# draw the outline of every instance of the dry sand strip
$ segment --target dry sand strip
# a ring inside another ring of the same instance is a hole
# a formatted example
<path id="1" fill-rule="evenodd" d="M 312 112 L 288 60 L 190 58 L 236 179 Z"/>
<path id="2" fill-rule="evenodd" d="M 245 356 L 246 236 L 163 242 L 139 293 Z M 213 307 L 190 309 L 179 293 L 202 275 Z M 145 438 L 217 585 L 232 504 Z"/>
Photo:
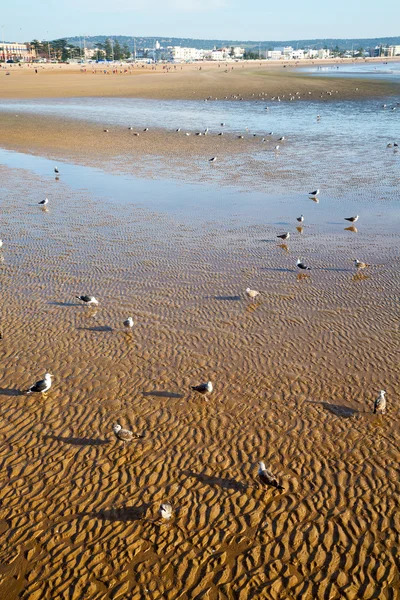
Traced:
<path id="1" fill-rule="evenodd" d="M 140 67 L 117 67 L 115 75 L 111 68 L 98 65 L 88 65 L 80 68 L 76 65 L 36 65 L 37 73 L 35 73 L 35 66 L 20 68 L 16 65 L 0 70 L 0 99 L 64 97 L 134 97 L 172 99 L 205 99 L 210 96 L 221 99 L 237 96 L 246 99 L 255 99 L 261 94 L 287 96 L 298 92 L 304 98 L 318 99 L 330 100 L 369 97 L 380 97 L 399 93 L 400 85 L 381 80 L 366 79 L 362 78 L 355 80 L 349 77 L 316 77 L 300 71 L 292 64 L 273 64 L 251 61 L 246 63 L 214 64 L 174 66 Z M 332 89 L 339 92 L 331 95 L 326 93 Z M 306 67 L 311 65 L 306 63 L 298 65 Z M 324 60 L 323 65 L 329 64 Z"/>

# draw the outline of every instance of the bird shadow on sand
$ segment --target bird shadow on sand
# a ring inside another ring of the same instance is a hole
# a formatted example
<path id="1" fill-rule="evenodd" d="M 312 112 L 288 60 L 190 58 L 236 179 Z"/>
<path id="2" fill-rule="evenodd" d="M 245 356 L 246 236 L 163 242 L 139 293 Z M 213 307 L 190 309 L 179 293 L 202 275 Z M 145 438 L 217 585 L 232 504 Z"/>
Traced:
<path id="1" fill-rule="evenodd" d="M 125 522 L 141 520 L 145 519 L 146 513 L 152 504 L 146 503 L 139 506 L 130 506 L 115 508 L 108 509 L 104 509 L 91 513 L 87 513 L 91 516 L 105 521 L 118 522 Z"/>
<path id="2" fill-rule="evenodd" d="M 184 395 L 173 392 L 161 390 L 155 390 L 148 392 L 142 391 L 143 396 L 147 397 L 152 396 L 156 397 L 165 398 L 179 399 L 184 398 Z"/>
<path id="3" fill-rule="evenodd" d="M 331 404 L 327 402 L 309 401 L 307 402 L 320 405 L 327 411 L 336 416 L 346 418 L 350 418 L 354 416 L 360 412 L 359 410 L 346 406 L 335 404 Z"/>
<path id="4" fill-rule="evenodd" d="M 244 491 L 249 487 L 245 484 L 237 481 L 233 479 L 227 479 L 219 477 L 214 476 L 210 476 L 202 473 L 198 473 L 191 471 L 183 471 L 183 474 L 188 477 L 197 479 L 198 481 L 211 486 L 216 486 L 224 489 L 237 491 L 238 490 Z"/>
<path id="5" fill-rule="evenodd" d="M 70 307 L 81 306 L 81 304 L 76 302 L 62 302 L 52 301 L 48 303 L 48 304 L 56 306 L 65 307 Z"/>
<path id="6" fill-rule="evenodd" d="M 52 435 L 45 435 L 46 438 L 76 446 L 101 446 L 109 444 L 111 440 L 96 439 L 81 437 L 68 437 Z"/>
<path id="7" fill-rule="evenodd" d="M 296 272 L 294 269 L 273 267 L 261 267 L 260 271 L 261 270 L 279 272 L 287 272 L 291 273 Z"/>
<path id="8" fill-rule="evenodd" d="M 112 332 L 113 330 L 113 328 L 109 326 L 105 325 L 104 326 L 98 325 L 100 326 L 86 327 L 79 327 L 76 329 L 81 330 L 82 330 L 94 332 Z"/>
<path id="9" fill-rule="evenodd" d="M 217 300 L 224 301 L 240 301 L 241 299 L 242 298 L 238 295 L 234 295 L 236 296 L 215 296 L 213 297 Z"/>
<path id="10" fill-rule="evenodd" d="M 24 395 L 24 392 L 15 388 L 0 388 L 0 395 L 12 397 L 13 396 L 19 396 Z"/>

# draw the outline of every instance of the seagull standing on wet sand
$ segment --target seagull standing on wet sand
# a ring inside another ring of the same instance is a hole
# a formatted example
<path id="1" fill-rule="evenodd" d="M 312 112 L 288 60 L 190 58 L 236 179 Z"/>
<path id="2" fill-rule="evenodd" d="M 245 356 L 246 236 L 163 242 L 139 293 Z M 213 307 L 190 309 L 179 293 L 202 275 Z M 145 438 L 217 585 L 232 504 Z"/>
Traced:
<path id="1" fill-rule="evenodd" d="M 95 304 L 93 305 L 98 305 L 99 303 L 97 299 L 93 296 L 85 295 L 76 296 L 76 298 L 88 305 Z"/>
<path id="2" fill-rule="evenodd" d="M 48 198 L 45 198 L 45 199 L 38 202 L 39 205 L 44 206 L 48 204 Z"/>
<path id="3" fill-rule="evenodd" d="M 386 399 L 385 397 L 386 391 L 382 390 L 381 389 L 379 397 L 375 400 L 374 405 L 374 414 L 380 413 L 385 415 L 386 411 Z"/>
<path id="4" fill-rule="evenodd" d="M 357 259 L 355 259 L 354 262 L 356 268 L 358 269 L 362 269 L 371 266 L 367 263 L 363 263 L 365 262 L 360 261 Z"/>
<path id="5" fill-rule="evenodd" d="M 255 298 L 261 293 L 259 291 L 253 290 L 247 287 L 245 291 L 247 296 L 254 302 Z"/>
<path id="6" fill-rule="evenodd" d="M 320 189 L 317 189 L 311 192 L 309 192 L 309 196 L 310 196 L 314 197 L 319 195 L 320 191 Z"/>
<path id="7" fill-rule="evenodd" d="M 355 215 L 357 216 L 346 218 L 343 219 L 346 220 L 352 223 L 358 222 L 356 221 L 359 219 L 359 215 Z"/>
<path id="8" fill-rule="evenodd" d="M 168 520 L 172 517 L 173 511 L 172 507 L 170 503 L 162 503 L 160 507 L 159 512 L 162 519 Z"/>
<path id="9" fill-rule="evenodd" d="M 130 442 L 134 439 L 138 439 L 143 437 L 144 436 L 140 434 L 136 434 L 131 431 L 127 429 L 122 428 L 122 426 L 118 423 L 113 425 L 113 431 L 116 437 L 121 441 L 122 441 L 124 446 L 125 446 L 125 444 Z"/>
<path id="10" fill-rule="evenodd" d="M 297 221 L 301 223 L 305 222 L 304 221 L 304 217 L 302 214 L 301 216 L 297 218 Z"/>
<path id="11" fill-rule="evenodd" d="M 202 383 L 198 385 L 194 386 L 190 386 L 191 389 L 205 396 L 209 394 L 213 391 L 213 386 L 212 384 L 209 380 L 207 383 Z"/>
<path id="12" fill-rule="evenodd" d="M 123 321 L 123 324 L 125 328 L 130 329 L 133 327 L 134 323 L 132 317 L 128 317 L 127 319 Z"/>
<path id="13" fill-rule="evenodd" d="M 262 484 L 268 486 L 274 487 L 279 490 L 284 490 L 285 488 L 281 485 L 279 483 L 276 477 L 272 473 L 269 469 L 267 469 L 264 462 L 259 462 L 258 477 Z"/>
<path id="14" fill-rule="evenodd" d="M 3 242 L 4 241 L 0 240 L 0 249 L 3 245 Z"/>
<path id="15" fill-rule="evenodd" d="M 54 168 L 54 173 L 59 174 L 59 170 L 57 166 Z"/>
<path id="16" fill-rule="evenodd" d="M 311 268 L 307 266 L 299 259 L 298 259 L 296 264 L 299 269 L 306 270 L 311 270 Z"/>
<path id="17" fill-rule="evenodd" d="M 50 373 L 46 373 L 43 380 L 38 381 L 26 391 L 27 394 L 34 393 L 38 393 L 45 394 L 50 388 L 52 384 L 52 376 Z"/>
<path id="18" fill-rule="evenodd" d="M 212 163 L 216 161 L 217 159 L 216 155 L 215 157 L 210 158 L 209 161 L 210 162 Z"/>
<path id="19" fill-rule="evenodd" d="M 277 237 L 283 240 L 288 240 L 290 238 L 290 234 L 289 232 L 285 232 L 287 233 L 277 235 Z"/>

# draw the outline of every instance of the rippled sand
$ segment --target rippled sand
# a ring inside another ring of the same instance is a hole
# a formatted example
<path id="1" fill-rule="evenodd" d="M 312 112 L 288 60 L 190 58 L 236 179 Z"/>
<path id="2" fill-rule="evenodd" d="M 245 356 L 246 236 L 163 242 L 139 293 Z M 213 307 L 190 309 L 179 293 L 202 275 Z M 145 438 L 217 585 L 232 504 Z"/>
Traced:
<path id="1" fill-rule="evenodd" d="M 61 182 L 49 184 L 34 175 L 0 168 L 2 216 L 1 313 L 0 466 L 0 598 L 64 599 L 287 598 L 321 599 L 398 598 L 399 461 L 399 382 L 398 257 L 394 244 L 379 245 L 379 232 L 363 239 L 345 233 L 316 241 L 307 236 L 281 246 L 275 243 L 276 230 L 261 225 L 250 227 L 234 217 L 222 223 L 211 214 L 192 225 L 136 206 L 100 201 Z M 264 460 L 286 487 L 284 492 L 261 488 L 256 479 L 258 460 Z M 46 398 L 19 394 L 48 370 L 54 374 L 54 384 Z M 115 421 L 145 435 L 125 448 L 113 438 L 111 426 Z M 216 388 L 208 403 L 189 392 L 189 385 L 210 379 Z M 298 276 L 294 266 L 299 251 L 307 250 L 314 266 L 308 277 Z M 382 387 L 387 390 L 388 412 L 384 418 L 372 414 L 373 401 Z M 163 500 L 173 504 L 175 515 L 171 523 L 160 523 L 157 510 Z M 98 310 L 82 306 L 73 298 L 80 293 L 94 294 L 101 302 Z M 373 266 L 357 273 L 350 262 L 357 247 Z M 246 300 L 244 291 L 248 285 L 262 292 L 254 305 Z M 46 193 L 53 196 L 48 212 L 41 211 L 35 202 Z M 123 330 L 122 320 L 131 314 L 136 322 L 131 334 Z"/>

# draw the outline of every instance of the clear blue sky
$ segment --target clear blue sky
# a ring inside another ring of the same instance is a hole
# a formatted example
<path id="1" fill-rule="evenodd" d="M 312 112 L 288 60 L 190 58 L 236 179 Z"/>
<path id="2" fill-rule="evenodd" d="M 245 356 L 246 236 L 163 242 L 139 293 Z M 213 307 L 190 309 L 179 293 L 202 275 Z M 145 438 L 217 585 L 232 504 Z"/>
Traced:
<path id="1" fill-rule="evenodd" d="M 0 13 L 0 35 L 7 41 L 25 41 L 33 39 L 51 39 L 76 35 L 103 35 L 164 36 L 252 40 L 330 38 L 395 36 L 400 34 L 400 0 L 334 0 L 330 1 L 292 0 L 67 0 L 48 0 L 35 2 L 30 0 L 3 1 Z"/>

